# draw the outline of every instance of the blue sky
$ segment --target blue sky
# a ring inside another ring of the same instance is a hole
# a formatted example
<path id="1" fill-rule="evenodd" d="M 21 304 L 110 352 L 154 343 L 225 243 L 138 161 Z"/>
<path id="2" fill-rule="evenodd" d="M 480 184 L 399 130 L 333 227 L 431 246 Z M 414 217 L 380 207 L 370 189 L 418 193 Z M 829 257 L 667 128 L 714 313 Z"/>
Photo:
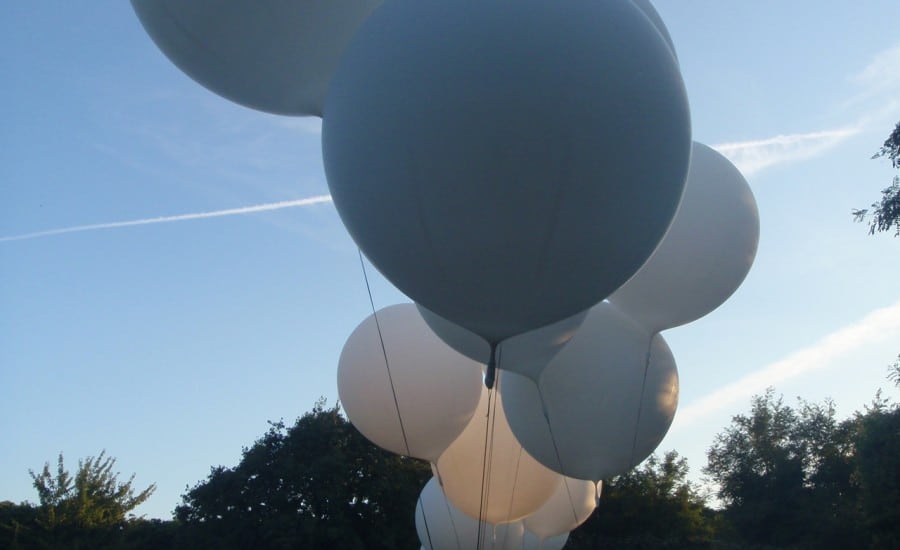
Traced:
<path id="1" fill-rule="evenodd" d="M 357 252 L 329 202 L 298 203 L 328 193 L 322 169 L 318 120 L 267 115 L 234 105 L 198 86 L 167 61 L 143 32 L 127 1 L 101 2 L 92 7 L 59 1 L 10 3 L 0 21 L 0 103 L 4 122 L 0 137 L 0 438 L 0 500 L 36 500 L 27 472 L 64 453 L 69 463 L 107 449 L 125 477 L 135 471 L 137 485 L 158 483 L 158 491 L 138 512 L 168 518 L 185 487 L 205 477 L 213 464 L 233 465 L 271 419 L 294 419 L 321 397 L 336 401 L 335 365 L 345 339 L 370 310 Z M 868 159 L 900 118 L 900 4 L 893 0 L 856 2 L 659 0 L 656 4 L 674 39 L 691 102 L 695 139 L 723 150 L 744 170 L 759 202 L 762 231 L 757 261 L 746 281 L 729 302 L 704 319 L 665 334 L 678 362 L 681 379 L 681 408 L 661 450 L 674 448 L 688 457 L 695 474 L 705 462 L 704 450 L 734 414 L 748 410 L 750 396 L 772 384 L 789 399 L 834 397 L 841 415 L 862 407 L 880 386 L 896 398 L 885 368 L 900 352 L 900 239 L 888 235 L 868 236 L 864 226 L 851 222 L 850 209 L 869 205 L 895 174 L 887 162 Z M 376 274 L 373 291 L 378 308 L 405 300 Z M 39 236 L 34 233 L 142 220 L 147 222 Z"/>

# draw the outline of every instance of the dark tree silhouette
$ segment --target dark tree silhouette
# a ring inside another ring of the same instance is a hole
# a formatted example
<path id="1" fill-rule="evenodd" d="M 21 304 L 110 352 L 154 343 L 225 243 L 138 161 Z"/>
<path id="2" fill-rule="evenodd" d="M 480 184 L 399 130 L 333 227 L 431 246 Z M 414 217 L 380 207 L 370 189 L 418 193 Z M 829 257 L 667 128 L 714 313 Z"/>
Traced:
<path id="1" fill-rule="evenodd" d="M 679 457 L 675 451 L 669 451 L 661 459 L 654 454 L 638 468 L 605 482 L 597 510 L 591 518 L 571 534 L 566 549 L 611 548 L 692 548 L 705 547 L 712 541 L 714 533 L 714 520 L 712 512 L 706 508 L 706 500 L 687 479 L 688 469 L 687 459 Z"/>
<path id="2" fill-rule="evenodd" d="M 321 402 L 289 427 L 282 422 L 272 423 L 269 431 L 252 446 L 244 450 L 241 462 L 234 468 L 214 467 L 208 478 L 191 488 L 183 497 L 183 504 L 176 509 L 176 519 L 197 530 L 198 536 L 220 548 L 327 548 L 358 549 L 419 548 L 414 523 L 414 510 L 419 493 L 431 474 L 429 466 L 421 461 L 395 455 L 370 443 L 341 415 L 338 407 L 326 408 Z"/>

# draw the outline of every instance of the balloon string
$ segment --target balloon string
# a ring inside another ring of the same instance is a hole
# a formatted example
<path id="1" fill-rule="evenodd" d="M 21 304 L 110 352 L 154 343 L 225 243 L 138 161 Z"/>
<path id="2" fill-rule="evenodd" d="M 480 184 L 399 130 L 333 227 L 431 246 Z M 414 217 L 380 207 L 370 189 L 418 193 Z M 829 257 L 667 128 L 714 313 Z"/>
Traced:
<path id="1" fill-rule="evenodd" d="M 399 402 L 393 380 L 382 332 L 375 307 L 372 293 L 363 256 L 360 249 L 358 247 L 358 253 L 370 304 L 373 314 L 384 360 L 388 378 L 391 389 L 401 433 L 408 456 L 411 454 L 407 436 L 399 406 Z"/>
<path id="2" fill-rule="evenodd" d="M 492 419 L 496 419 L 496 403 L 494 399 L 495 395 L 495 390 L 488 390 L 488 402 L 486 418 L 486 425 L 484 445 L 483 462 L 479 511 L 479 523 L 477 533 L 476 550 L 481 550 L 486 527 L 485 510 L 489 496 L 490 472 L 492 464 L 492 449 L 493 445 L 492 428 Z"/>
<path id="3" fill-rule="evenodd" d="M 443 484 L 437 463 L 432 463 L 433 469 L 436 474 L 441 490 L 441 494 L 446 507 L 448 516 L 455 536 L 456 542 L 457 550 L 462 550 L 462 548 L 459 536 L 459 532 L 455 522 L 454 515 L 452 512 L 449 501 L 446 496 L 443 490 Z M 433 546 L 431 550 L 434 550 Z"/>
<path id="4" fill-rule="evenodd" d="M 511 491 L 509 502 L 506 519 L 509 520 L 514 502 L 514 498 L 517 487 L 518 481 L 518 477 L 522 455 L 524 453 L 524 449 L 519 443 L 520 450 L 516 460 L 515 473 L 513 480 L 512 493 Z M 499 379 L 498 381 L 498 392 L 499 390 Z"/>
<path id="5" fill-rule="evenodd" d="M 637 465 L 635 462 L 635 455 L 638 436 L 638 432 L 642 414 L 644 394 L 647 380 L 651 357 L 652 342 L 656 335 L 657 334 L 653 334 L 648 342 L 647 351 L 645 357 L 644 371 L 640 395 L 638 403 L 638 409 L 634 427 L 634 432 L 629 467 L 633 467 Z"/>
<path id="6" fill-rule="evenodd" d="M 373 313 L 374 318 L 383 356 L 397 416 L 405 448 L 408 456 L 411 455 L 408 439 L 399 406 L 399 402 L 394 384 L 387 354 L 382 330 L 378 318 L 363 256 L 359 248 L 358 253 L 371 308 Z M 420 495 L 419 500 L 422 510 L 422 515 L 428 541 L 429 547 L 433 550 L 434 548 L 431 538 L 427 517 Z"/>
<path id="7" fill-rule="evenodd" d="M 489 455 L 487 467 L 487 482 L 485 490 L 484 503 L 486 516 L 489 512 L 489 498 L 491 490 L 491 484 L 493 468 L 493 456 L 496 428 L 496 424 L 498 401 L 497 403 L 498 393 L 496 387 L 494 390 L 494 400 L 491 418 L 489 450 Z M 486 531 L 489 524 L 485 518 L 485 530 Z M 487 533 L 485 531 L 484 536 L 486 537 Z"/>
<path id="8" fill-rule="evenodd" d="M 563 471 L 561 456 L 549 416 L 549 412 L 546 405 L 540 384 L 538 381 L 534 381 L 537 388 L 539 397 L 541 402 L 542 413 L 546 421 L 547 426 L 550 433 L 551 439 L 556 457 L 559 471 Z M 576 511 L 572 494 L 565 477 L 562 478 L 567 492 L 574 520 L 578 524 L 578 516 Z"/>
<path id="9" fill-rule="evenodd" d="M 377 330 L 385 364 L 394 402 L 401 433 L 407 453 L 407 455 L 411 455 L 408 439 L 400 410 L 398 399 L 390 368 L 383 335 L 378 318 L 363 256 L 359 248 L 358 253 L 366 287 Z M 424 505 L 420 493 L 419 500 L 422 511 L 423 522 L 425 526 L 426 534 L 429 544 L 429 548 L 434 549 Z"/>
<path id="10" fill-rule="evenodd" d="M 425 527 L 427 542 L 428 540 L 428 550 L 435 550 L 434 544 L 433 544 L 428 523 L 427 516 L 424 503 L 422 499 L 421 492 L 418 499 L 420 509 L 422 513 L 423 522 Z"/>

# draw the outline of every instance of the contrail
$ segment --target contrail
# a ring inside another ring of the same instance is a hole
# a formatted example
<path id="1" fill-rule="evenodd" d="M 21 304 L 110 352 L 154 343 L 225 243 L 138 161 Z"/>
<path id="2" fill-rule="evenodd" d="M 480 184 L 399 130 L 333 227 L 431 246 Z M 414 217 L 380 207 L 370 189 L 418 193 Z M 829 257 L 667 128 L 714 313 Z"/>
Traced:
<path id="1" fill-rule="evenodd" d="M 892 305 L 873 311 L 857 322 L 841 328 L 829 334 L 813 345 L 799 350 L 780 360 L 775 362 L 732 383 L 718 389 L 683 408 L 679 411 L 674 428 L 682 429 L 687 427 L 697 420 L 715 411 L 744 400 L 782 381 L 800 376 L 828 366 L 839 357 L 876 342 L 900 338 L 900 300 Z"/>
<path id="2" fill-rule="evenodd" d="M 770 166 L 786 162 L 809 159 L 823 153 L 861 131 L 861 126 L 798 134 L 781 135 L 759 140 L 718 144 L 711 146 L 728 158 L 746 175 L 750 175 Z"/>
<path id="3" fill-rule="evenodd" d="M 117 222 L 83 225 L 43 231 L 4 237 L 0 237 L 0 242 L 25 240 L 71 233 L 134 226 L 174 222 L 246 214 L 319 204 L 333 201 L 330 195 L 320 195 L 301 199 L 276 202 L 244 207 L 206 212 L 184 214 Z"/>
<path id="4" fill-rule="evenodd" d="M 765 139 L 717 144 L 712 147 L 724 154 L 742 150 L 773 146 L 787 146 L 794 145 L 811 141 L 825 140 L 844 137 L 855 134 L 858 130 L 853 128 L 842 128 L 844 129 L 828 130 L 798 134 L 778 135 Z"/>

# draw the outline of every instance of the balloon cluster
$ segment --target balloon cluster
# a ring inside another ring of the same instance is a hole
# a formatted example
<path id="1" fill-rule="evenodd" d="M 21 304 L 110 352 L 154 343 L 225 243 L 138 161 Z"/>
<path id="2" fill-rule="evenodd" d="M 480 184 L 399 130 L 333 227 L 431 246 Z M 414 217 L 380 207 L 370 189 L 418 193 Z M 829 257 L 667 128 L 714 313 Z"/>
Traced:
<path id="1" fill-rule="evenodd" d="M 278 114 L 322 116 L 322 154 L 333 201 L 350 235 L 381 273 L 415 302 L 376 311 L 349 336 L 338 367 L 339 393 L 348 417 L 366 437 L 387 450 L 431 461 L 436 477 L 423 489 L 415 515 L 425 548 L 482 546 L 488 538 L 495 547 L 562 547 L 567 532 L 586 519 L 597 503 L 599 481 L 627 471 L 651 454 L 667 432 L 678 403 L 678 376 L 674 359 L 660 331 L 696 320 L 724 302 L 743 281 L 755 257 L 759 231 L 757 207 L 747 182 L 727 159 L 691 138 L 688 102 L 672 40 L 649 0 L 386 0 L 131 0 L 149 36 L 178 67 L 207 88 L 242 105 Z"/>

